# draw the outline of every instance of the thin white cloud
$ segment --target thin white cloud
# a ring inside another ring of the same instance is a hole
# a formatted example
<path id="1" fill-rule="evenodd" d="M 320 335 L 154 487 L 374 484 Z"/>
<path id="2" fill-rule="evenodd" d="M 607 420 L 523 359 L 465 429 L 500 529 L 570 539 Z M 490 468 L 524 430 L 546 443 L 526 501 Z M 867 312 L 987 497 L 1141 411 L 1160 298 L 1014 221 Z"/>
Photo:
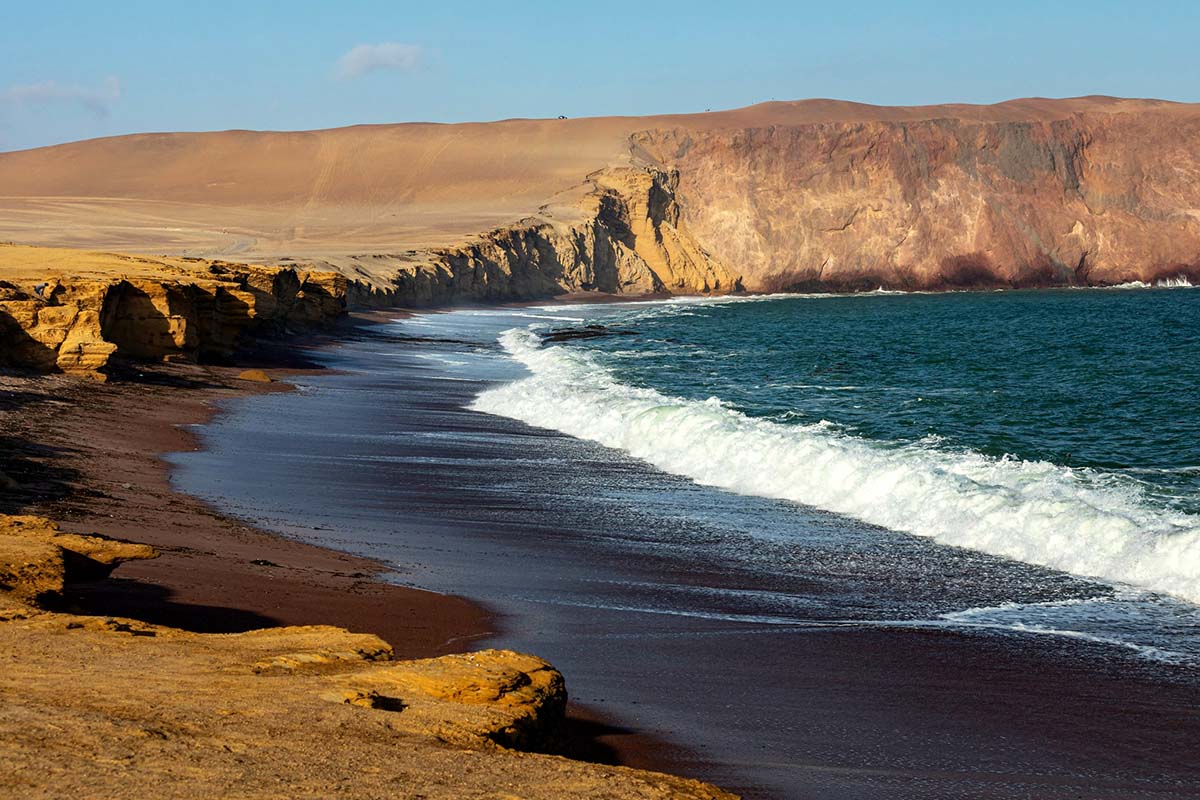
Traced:
<path id="1" fill-rule="evenodd" d="M 337 76 L 343 79 L 354 78 L 370 72 L 381 70 L 411 70 L 419 65 L 424 54 L 423 48 L 419 45 L 389 42 L 376 44 L 360 44 L 351 49 L 340 58 L 337 65 Z"/>
<path id="2" fill-rule="evenodd" d="M 61 84 L 52 80 L 34 84 L 14 85 L 0 91 L 0 106 L 13 107 L 44 106 L 57 104 L 76 105 L 99 117 L 107 117 L 116 103 L 120 100 L 122 93 L 120 82 L 116 77 L 108 77 L 98 87 L 87 87 L 74 84 Z"/>

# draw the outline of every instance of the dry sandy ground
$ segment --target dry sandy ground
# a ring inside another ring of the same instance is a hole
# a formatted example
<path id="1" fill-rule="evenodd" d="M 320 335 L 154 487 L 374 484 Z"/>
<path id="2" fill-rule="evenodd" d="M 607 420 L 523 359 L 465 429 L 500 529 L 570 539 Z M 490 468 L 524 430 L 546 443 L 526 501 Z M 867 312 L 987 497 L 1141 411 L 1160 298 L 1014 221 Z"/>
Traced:
<path id="1" fill-rule="evenodd" d="M 62 248 L 53 248 L 0 244 L 0 280 L 21 283 L 27 283 L 55 278 L 82 279 L 138 278 L 163 279 L 190 276 L 207 266 L 207 262 L 195 261 L 179 257 L 155 257 Z"/>
<path id="2" fill-rule="evenodd" d="M 161 797 L 284 798 L 344 796 L 358 798 L 690 798 L 715 800 L 732 797 L 700 783 L 622 768 L 593 765 L 554 756 L 523 753 L 501 745 L 519 745 L 561 690 L 561 677 L 537 658 L 493 651 L 416 662 L 380 663 L 388 648 L 377 637 L 318 627 L 285 628 L 226 635 L 198 635 L 121 619 L 38 612 L 0 600 L 0 754 L 7 772 L 0 798 L 86 797 L 129 798 Z"/>

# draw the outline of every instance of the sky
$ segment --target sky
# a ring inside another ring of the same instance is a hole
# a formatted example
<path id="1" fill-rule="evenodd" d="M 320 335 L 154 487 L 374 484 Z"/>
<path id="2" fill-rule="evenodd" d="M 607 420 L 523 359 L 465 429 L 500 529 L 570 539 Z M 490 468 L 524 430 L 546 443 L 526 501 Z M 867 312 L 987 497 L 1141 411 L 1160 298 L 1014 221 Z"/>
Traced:
<path id="1" fill-rule="evenodd" d="M 1200 2 L 943 2 L 860 0 L 814 4 L 770 0 L 674 3 L 669 0 L 477 3 L 429 0 L 418 3 L 363 0 L 266 2 L 112 0 L 108 2 L 0 0 L 0 150 L 14 150 L 94 137 L 148 131 L 248 129 L 301 130 L 364 123 L 675 113 L 739 107 L 763 101 L 826 97 L 878 104 L 987 103 L 1028 96 L 1062 97 L 1095 94 L 1200 101 L 1200 73 L 1195 56 L 1200 24 Z"/>

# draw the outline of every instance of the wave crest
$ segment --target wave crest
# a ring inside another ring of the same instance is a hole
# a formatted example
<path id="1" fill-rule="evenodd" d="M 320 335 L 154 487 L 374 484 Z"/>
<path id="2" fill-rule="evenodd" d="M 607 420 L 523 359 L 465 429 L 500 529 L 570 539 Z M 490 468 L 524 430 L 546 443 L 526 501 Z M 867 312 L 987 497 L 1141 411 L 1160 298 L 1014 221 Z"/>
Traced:
<path id="1" fill-rule="evenodd" d="M 1200 519 L 1148 504 L 1135 485 L 1107 476 L 1050 464 L 942 450 L 930 442 L 891 446 L 839 433 L 828 425 L 787 425 L 746 416 L 713 398 L 703 402 L 670 397 L 653 390 L 622 385 L 585 350 L 560 346 L 543 346 L 529 329 L 510 329 L 500 337 L 505 350 L 530 370 L 530 377 L 483 391 L 471 405 L 475 410 L 505 416 L 623 450 L 663 470 L 734 492 L 797 502 L 898 531 L 1080 575 L 1142 587 L 1200 603 Z"/>

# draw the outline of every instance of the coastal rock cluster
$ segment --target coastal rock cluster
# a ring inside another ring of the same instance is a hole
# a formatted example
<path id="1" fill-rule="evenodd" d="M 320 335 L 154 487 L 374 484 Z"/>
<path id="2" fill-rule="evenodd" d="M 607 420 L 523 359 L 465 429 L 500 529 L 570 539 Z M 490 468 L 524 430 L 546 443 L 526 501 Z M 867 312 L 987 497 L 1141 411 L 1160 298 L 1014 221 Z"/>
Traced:
<path id="1" fill-rule="evenodd" d="M 339 273 L 192 260 L 160 261 L 112 255 L 113 267 L 108 275 L 37 275 L 0 282 L 0 365 L 102 377 L 111 360 L 226 359 L 250 336 L 269 336 L 327 326 L 345 311 L 352 282 Z M 0 259 L 14 252 L 33 248 L 0 247 Z M 138 269 L 131 272 L 129 262 L 135 261 Z"/>
<path id="2" fill-rule="evenodd" d="M 498 797 L 731 798 L 728 794 L 698 782 L 624 768 L 595 765 L 532 752 L 550 746 L 563 718 L 567 692 L 561 675 L 542 659 L 496 649 L 409 662 L 391 661 L 392 648 L 379 637 L 326 626 L 283 627 L 228 634 L 198 634 L 130 619 L 67 613 L 62 594 L 68 582 L 94 580 L 121 561 L 155 555 L 147 546 L 61 532 L 49 519 L 0 516 L 0 650 L 6 665 L 0 676 L 0 757 L 8 767 L 8 790 L 16 796 L 147 797 L 317 797 L 352 790 L 355 796 Z M 71 566 L 81 559 L 93 564 L 92 572 Z"/>

